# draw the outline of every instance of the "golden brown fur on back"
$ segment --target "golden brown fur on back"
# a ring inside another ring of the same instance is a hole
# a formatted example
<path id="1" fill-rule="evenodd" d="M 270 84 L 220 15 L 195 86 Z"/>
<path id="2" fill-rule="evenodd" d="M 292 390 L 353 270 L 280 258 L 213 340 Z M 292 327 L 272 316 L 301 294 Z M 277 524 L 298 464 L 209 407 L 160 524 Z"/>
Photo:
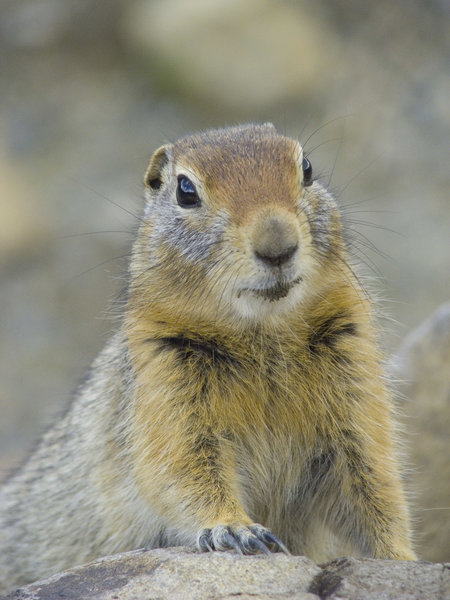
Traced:
<path id="1" fill-rule="evenodd" d="M 244 553 L 285 548 L 321 561 L 346 553 L 375 557 L 413 559 L 406 506 L 397 463 L 392 405 L 384 382 L 369 302 L 350 266 L 335 200 L 307 174 L 300 144 L 278 134 L 272 125 L 251 125 L 197 134 L 156 150 L 146 176 L 147 204 L 130 263 L 128 299 L 119 331 L 96 362 L 89 378 L 74 400 L 68 415 L 49 432 L 32 458 L 0 491 L 0 521 L 5 558 L 0 558 L 0 574 L 9 585 L 63 569 L 66 554 L 72 563 L 144 545 L 196 544 L 202 550 L 233 548 Z M 7 541 L 20 533 L 25 541 L 17 547 Z M 84 538 L 77 532 L 85 522 Z"/>

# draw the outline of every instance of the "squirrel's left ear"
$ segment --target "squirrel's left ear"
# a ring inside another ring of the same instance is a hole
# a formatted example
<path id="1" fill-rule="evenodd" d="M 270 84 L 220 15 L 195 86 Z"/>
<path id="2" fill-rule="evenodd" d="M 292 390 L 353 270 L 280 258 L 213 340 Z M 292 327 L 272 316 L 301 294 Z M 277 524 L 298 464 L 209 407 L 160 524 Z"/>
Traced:
<path id="1" fill-rule="evenodd" d="M 270 131 L 274 133 L 275 133 L 277 132 L 276 128 L 273 123 L 269 122 L 264 122 L 261 127 L 265 128 Z"/>
<path id="2" fill-rule="evenodd" d="M 161 186 L 163 182 L 163 173 L 164 169 L 171 159 L 172 151 L 171 153 L 172 147 L 171 143 L 166 145 L 162 146 L 156 150 L 152 157 L 144 179 L 146 187 L 152 190 L 158 190 Z"/>

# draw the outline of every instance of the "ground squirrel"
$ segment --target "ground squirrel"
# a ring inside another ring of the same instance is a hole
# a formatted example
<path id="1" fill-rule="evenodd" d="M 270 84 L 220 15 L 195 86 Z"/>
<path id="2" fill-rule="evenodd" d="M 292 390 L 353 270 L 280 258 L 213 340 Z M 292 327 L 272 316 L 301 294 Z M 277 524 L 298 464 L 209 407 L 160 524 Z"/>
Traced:
<path id="1" fill-rule="evenodd" d="M 244 554 L 284 549 L 321 561 L 344 554 L 400 559 L 415 559 L 410 543 L 409 523 L 394 445 L 393 410 L 375 343 L 371 305 L 350 264 L 336 201 L 317 181 L 299 143 L 279 134 L 271 124 L 234 127 L 203 132 L 159 148 L 153 156 L 145 178 L 147 201 L 130 260 L 127 294 L 119 329 L 95 362 L 64 416 L 45 435 L 27 461 L 5 482 L 0 493 L 0 578 L 4 590 L 106 554 L 138 548 L 188 544 L 203 550 L 233 549 Z"/>

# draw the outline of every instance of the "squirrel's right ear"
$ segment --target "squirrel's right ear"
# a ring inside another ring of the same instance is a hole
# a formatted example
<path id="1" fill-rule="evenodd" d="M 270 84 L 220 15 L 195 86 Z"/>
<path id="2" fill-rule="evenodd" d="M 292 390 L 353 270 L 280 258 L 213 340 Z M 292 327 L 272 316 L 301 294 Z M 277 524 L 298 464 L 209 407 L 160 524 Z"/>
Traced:
<path id="1" fill-rule="evenodd" d="M 172 144 L 168 144 L 160 147 L 155 152 L 152 157 L 144 179 L 145 185 L 152 190 L 156 190 L 160 188 L 163 182 L 163 173 L 164 169 L 169 162 L 171 157 Z"/>

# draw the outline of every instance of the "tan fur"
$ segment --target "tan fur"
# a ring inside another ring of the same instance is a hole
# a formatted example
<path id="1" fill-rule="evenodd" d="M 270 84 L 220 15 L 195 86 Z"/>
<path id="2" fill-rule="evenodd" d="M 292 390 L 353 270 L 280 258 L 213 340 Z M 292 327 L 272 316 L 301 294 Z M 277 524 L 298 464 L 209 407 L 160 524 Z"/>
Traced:
<path id="1" fill-rule="evenodd" d="M 120 329 L 94 365 L 91 375 L 66 416 L 46 436 L 37 451 L 0 492 L 0 524 L 3 528 L 1 570 L 7 587 L 107 553 L 139 547 L 184 543 L 219 549 L 233 547 L 245 553 L 278 546 L 268 531 L 278 536 L 290 551 L 322 562 L 341 553 L 412 560 L 408 518 L 394 445 L 395 435 L 391 403 L 380 364 L 370 303 L 352 270 L 343 239 L 341 222 L 335 200 L 317 183 L 303 184 L 301 145 L 276 133 L 272 125 L 235 127 L 191 136 L 156 151 L 146 176 L 148 201 L 131 259 L 128 298 Z M 198 192 L 199 205 L 186 208 L 176 204 L 177 177 L 187 176 Z M 66 509 L 68 496 L 74 501 L 71 514 Z M 60 473 L 71 473 L 68 484 Z"/>

